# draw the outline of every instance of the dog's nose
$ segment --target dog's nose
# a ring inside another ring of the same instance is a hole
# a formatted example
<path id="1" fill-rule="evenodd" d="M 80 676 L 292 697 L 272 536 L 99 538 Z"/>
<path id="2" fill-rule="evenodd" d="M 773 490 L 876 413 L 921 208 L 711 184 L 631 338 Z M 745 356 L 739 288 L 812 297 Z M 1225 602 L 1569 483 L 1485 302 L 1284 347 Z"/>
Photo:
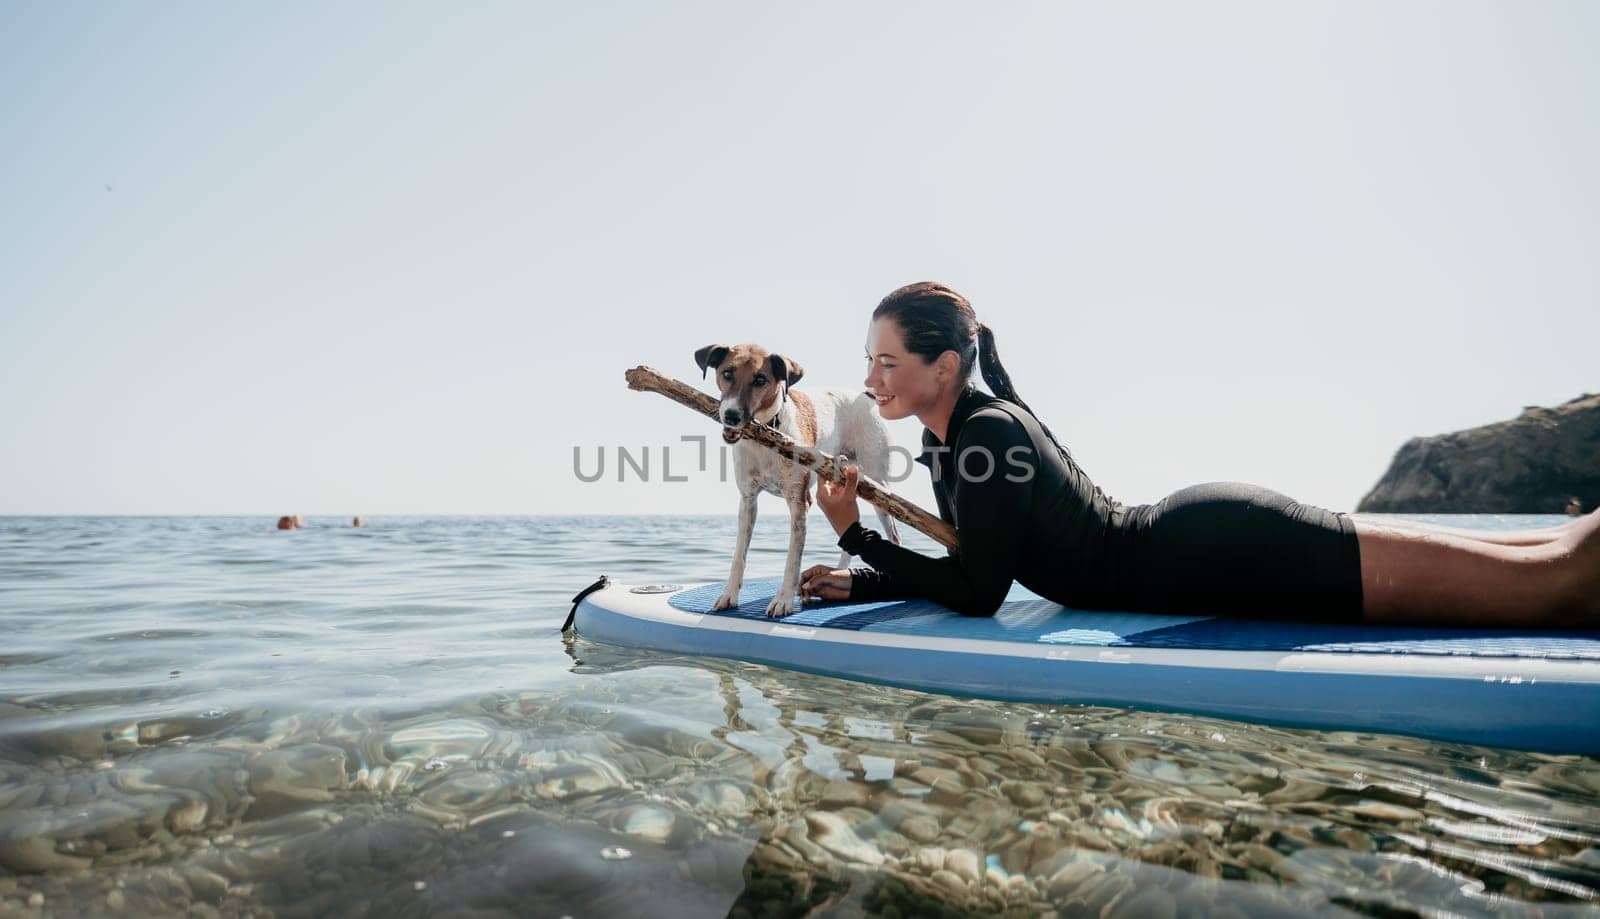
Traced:
<path id="1" fill-rule="evenodd" d="M 741 416 L 739 412 L 735 410 L 726 410 L 723 414 L 723 419 L 725 424 L 731 426 L 738 426 L 741 422 Z"/>

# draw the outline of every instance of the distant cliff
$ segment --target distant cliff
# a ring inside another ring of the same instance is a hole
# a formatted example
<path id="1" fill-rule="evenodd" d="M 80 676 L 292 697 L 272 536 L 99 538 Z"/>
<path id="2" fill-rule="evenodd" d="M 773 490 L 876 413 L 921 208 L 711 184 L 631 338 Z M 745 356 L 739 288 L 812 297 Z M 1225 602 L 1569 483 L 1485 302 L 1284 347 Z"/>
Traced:
<path id="1" fill-rule="evenodd" d="M 1570 497 L 1577 497 L 1586 511 L 1600 505 L 1600 395 L 1587 394 L 1553 408 L 1529 406 L 1515 419 L 1439 436 L 1414 438 L 1403 445 L 1378 483 L 1361 501 L 1357 511 L 1432 513 L 1562 513 Z"/>

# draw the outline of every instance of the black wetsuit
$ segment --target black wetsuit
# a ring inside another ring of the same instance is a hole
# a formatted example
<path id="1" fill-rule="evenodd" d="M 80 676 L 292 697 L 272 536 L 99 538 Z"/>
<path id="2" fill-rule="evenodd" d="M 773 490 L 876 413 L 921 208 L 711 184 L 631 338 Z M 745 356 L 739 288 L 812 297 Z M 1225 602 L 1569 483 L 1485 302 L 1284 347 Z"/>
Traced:
<path id="1" fill-rule="evenodd" d="M 842 534 L 837 545 L 873 566 L 852 569 L 851 601 L 923 596 L 968 616 L 991 616 L 1001 605 L 1014 579 L 1044 598 L 1074 608 L 1356 621 L 1361 618 L 1362 596 L 1358 542 L 1348 516 L 1301 504 L 1268 489 L 1236 483 L 1215 483 L 1183 489 L 1152 505 L 1126 506 L 1106 496 L 1063 450 L 1058 449 L 1027 410 L 970 386 L 958 398 L 946 434 L 952 450 L 926 430 L 919 462 L 930 467 L 940 517 L 958 529 L 960 549 L 936 559 L 894 544 L 857 522 Z"/>

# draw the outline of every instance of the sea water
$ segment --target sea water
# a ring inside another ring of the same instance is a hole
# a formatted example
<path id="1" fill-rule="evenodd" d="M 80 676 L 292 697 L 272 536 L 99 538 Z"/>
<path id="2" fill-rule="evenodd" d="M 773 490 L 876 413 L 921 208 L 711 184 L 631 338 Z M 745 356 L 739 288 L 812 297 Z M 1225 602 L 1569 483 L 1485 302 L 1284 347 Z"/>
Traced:
<path id="1" fill-rule="evenodd" d="M 725 578 L 735 523 L 733 517 L 374 518 L 363 528 L 315 517 L 303 531 L 276 531 L 266 518 L 0 518 L 0 915 L 558 916 L 971 915 L 1590 915 L 1600 893 L 1600 760 L 1360 733 L 1307 731 L 1128 709 L 970 700 L 844 681 L 725 660 L 624 650 L 558 634 L 574 594 L 602 574 L 637 583 Z M 760 519 L 748 566 L 751 578 L 780 574 L 788 532 L 781 512 Z M 826 523 L 814 516 L 806 565 L 838 560 Z M 1560 518 L 1437 518 L 1495 528 L 1559 523 Z M 912 533 L 907 543 L 935 555 L 934 544 Z"/>

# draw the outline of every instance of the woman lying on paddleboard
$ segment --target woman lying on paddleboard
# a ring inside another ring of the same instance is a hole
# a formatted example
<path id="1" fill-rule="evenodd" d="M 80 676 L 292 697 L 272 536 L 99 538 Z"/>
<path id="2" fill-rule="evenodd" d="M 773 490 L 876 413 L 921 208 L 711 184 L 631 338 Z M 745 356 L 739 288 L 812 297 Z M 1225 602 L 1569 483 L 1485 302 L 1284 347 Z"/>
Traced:
<path id="1" fill-rule="evenodd" d="M 873 567 L 845 569 L 814 566 L 800 578 L 804 597 L 864 601 L 913 596 L 928 598 L 968 616 L 990 616 L 1000 607 L 1014 579 L 1046 599 L 1072 608 L 1436 625 L 1593 627 L 1600 624 L 1600 510 L 1554 528 L 1530 531 L 1474 532 L 1334 513 L 1250 484 L 1216 483 L 1185 488 L 1152 505 L 1126 506 L 1101 492 L 1018 396 L 996 352 L 994 336 L 960 294 L 926 281 L 891 292 L 873 312 L 867 347 L 870 368 L 865 383 L 886 420 L 916 416 L 924 425 L 922 463 L 930 468 L 940 517 L 957 528 L 960 550 L 935 559 L 894 544 L 860 523 L 856 494 L 859 469 L 847 468 L 845 485 L 822 482 L 817 501 L 840 537 L 838 545 Z M 975 359 L 995 397 L 969 383 Z"/>

